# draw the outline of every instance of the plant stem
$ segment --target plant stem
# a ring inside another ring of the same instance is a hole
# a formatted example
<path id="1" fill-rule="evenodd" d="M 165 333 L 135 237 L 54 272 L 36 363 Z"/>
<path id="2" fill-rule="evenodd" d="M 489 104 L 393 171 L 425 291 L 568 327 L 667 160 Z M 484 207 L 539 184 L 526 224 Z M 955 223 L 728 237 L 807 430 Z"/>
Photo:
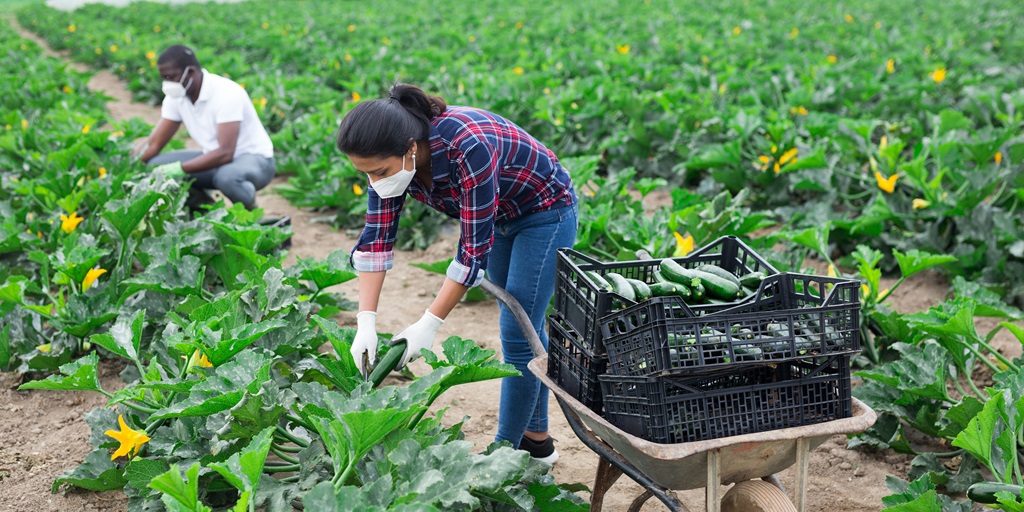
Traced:
<path id="1" fill-rule="evenodd" d="M 278 449 L 275 445 L 271 444 L 271 451 L 277 456 L 283 460 L 292 464 L 299 464 L 299 459 L 292 457 L 288 455 L 283 451 Z"/>
<path id="2" fill-rule="evenodd" d="M 309 442 L 298 437 L 292 434 L 285 429 L 279 426 L 275 427 L 277 433 L 293 443 L 299 446 L 304 448 L 309 446 Z"/>
<path id="3" fill-rule="evenodd" d="M 297 453 L 301 452 L 304 448 L 298 446 L 294 446 L 283 444 L 274 444 L 280 450 L 287 453 Z M 290 440 L 277 437 L 277 440 L 281 441 L 284 443 L 290 443 Z"/>
<path id="4" fill-rule="evenodd" d="M 906 277 L 902 276 L 897 280 L 897 282 L 893 284 L 885 294 L 885 295 L 878 298 L 877 303 L 881 303 L 892 294 L 895 289 L 899 287 L 899 285 L 903 283 Z"/>
<path id="5" fill-rule="evenodd" d="M 963 454 L 966 450 L 960 449 L 955 451 L 940 453 L 933 453 L 934 456 L 941 458 L 951 458 Z"/>
<path id="6" fill-rule="evenodd" d="M 315 428 L 311 425 L 310 425 L 302 419 L 296 416 L 290 414 L 286 414 L 285 417 L 287 420 L 292 422 L 302 427 L 307 430 L 311 431 L 315 431 Z"/>
<path id="7" fill-rule="evenodd" d="M 976 338 L 977 343 L 981 345 L 984 349 L 990 353 L 1011 370 L 1016 373 L 1019 369 L 1016 364 L 1015 364 L 1004 356 L 985 341 L 979 338 Z M 999 371 L 987 358 L 983 358 L 993 369 L 995 373 L 999 373 Z"/>
<path id="8" fill-rule="evenodd" d="M 299 475 L 293 475 L 291 476 L 285 477 L 278 479 L 279 482 L 284 483 L 293 483 L 298 482 L 299 478 Z"/>
<path id="9" fill-rule="evenodd" d="M 985 395 L 976 385 L 973 380 L 968 376 L 964 376 L 964 378 L 975 393 L 977 397 L 980 401 L 985 402 L 988 400 Z"/>
<path id="10" fill-rule="evenodd" d="M 264 472 L 271 473 L 294 472 L 298 471 L 300 469 L 299 464 L 290 464 L 292 465 L 274 466 L 264 466 Z"/>

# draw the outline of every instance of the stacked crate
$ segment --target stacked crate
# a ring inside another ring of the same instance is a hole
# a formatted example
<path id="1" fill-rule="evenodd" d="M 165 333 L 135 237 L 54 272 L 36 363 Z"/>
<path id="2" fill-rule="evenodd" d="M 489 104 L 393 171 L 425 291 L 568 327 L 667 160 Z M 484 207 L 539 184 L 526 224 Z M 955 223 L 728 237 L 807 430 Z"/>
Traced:
<path id="1" fill-rule="evenodd" d="M 696 304 L 674 297 L 655 297 L 639 303 L 596 287 L 586 274 L 592 271 L 602 275 L 612 272 L 652 284 L 660 260 L 603 263 L 565 249 L 559 256 L 555 301 L 556 314 L 550 319 L 550 340 L 563 340 L 550 351 L 549 372 L 557 383 L 580 382 L 571 393 L 627 433 L 658 443 L 689 442 L 824 422 L 852 415 L 849 358 L 859 351 L 859 285 L 857 281 L 779 272 L 736 237 L 722 237 L 687 257 L 673 259 L 687 269 L 711 263 L 739 277 L 757 271 L 767 275 L 757 290 L 734 301 Z M 566 364 L 565 355 L 576 349 L 573 365 Z M 594 382 L 599 383 L 601 393 L 594 395 Z"/>

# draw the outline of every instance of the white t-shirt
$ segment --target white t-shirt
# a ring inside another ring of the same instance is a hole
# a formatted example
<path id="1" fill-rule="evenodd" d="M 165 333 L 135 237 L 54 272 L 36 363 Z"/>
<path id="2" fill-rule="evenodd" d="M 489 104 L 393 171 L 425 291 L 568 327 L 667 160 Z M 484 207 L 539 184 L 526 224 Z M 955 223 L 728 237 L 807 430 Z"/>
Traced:
<path id="1" fill-rule="evenodd" d="M 273 158 L 273 146 L 270 138 L 262 124 L 247 92 L 237 83 L 227 78 L 203 70 L 203 81 L 199 96 L 195 104 L 186 96 L 179 98 L 165 97 L 162 104 L 161 116 L 166 119 L 183 123 L 191 138 L 195 140 L 205 154 L 218 148 L 217 125 L 223 123 L 240 122 L 239 133 L 233 157 L 243 154 L 254 154 Z"/>

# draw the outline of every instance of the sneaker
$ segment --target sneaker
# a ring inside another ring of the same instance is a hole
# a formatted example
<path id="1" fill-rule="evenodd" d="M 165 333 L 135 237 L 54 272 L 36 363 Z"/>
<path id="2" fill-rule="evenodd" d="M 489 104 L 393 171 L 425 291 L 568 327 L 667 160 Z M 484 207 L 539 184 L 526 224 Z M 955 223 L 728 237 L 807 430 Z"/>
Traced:
<path id="1" fill-rule="evenodd" d="M 559 459 L 559 455 L 553 444 L 553 440 L 549 435 L 545 440 L 540 442 L 534 441 L 524 436 L 520 441 L 519 449 L 529 452 L 534 459 L 548 464 L 553 465 Z"/>

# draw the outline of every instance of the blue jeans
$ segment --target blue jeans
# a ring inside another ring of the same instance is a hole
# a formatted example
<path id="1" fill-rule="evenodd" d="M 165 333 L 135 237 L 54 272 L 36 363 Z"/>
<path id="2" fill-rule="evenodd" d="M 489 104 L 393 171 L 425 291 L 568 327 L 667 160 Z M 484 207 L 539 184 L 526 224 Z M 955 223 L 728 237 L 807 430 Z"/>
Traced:
<path id="1" fill-rule="evenodd" d="M 512 221 L 496 224 L 494 239 L 487 266 L 487 277 L 517 299 L 528 315 L 545 348 L 549 345 L 545 324 L 547 309 L 554 291 L 557 249 L 574 245 L 577 229 L 577 205 L 531 214 Z M 496 441 L 507 440 L 517 448 L 526 430 L 537 432 L 547 431 L 549 390 L 526 368 L 533 355 L 525 336 L 508 308 L 499 302 L 500 335 L 504 362 L 512 365 L 523 374 L 519 377 L 507 377 L 502 380 Z"/>
<path id="2" fill-rule="evenodd" d="M 188 178 L 194 181 L 193 187 L 201 190 L 218 189 L 233 203 L 241 203 L 249 210 L 255 208 L 256 191 L 266 187 L 274 177 L 276 170 L 275 159 L 252 154 L 240 154 L 233 161 L 213 169 L 189 174 Z M 159 165 L 179 161 L 184 162 L 201 156 L 202 152 L 198 150 L 179 150 L 157 155 L 147 162 L 150 165 Z"/>

